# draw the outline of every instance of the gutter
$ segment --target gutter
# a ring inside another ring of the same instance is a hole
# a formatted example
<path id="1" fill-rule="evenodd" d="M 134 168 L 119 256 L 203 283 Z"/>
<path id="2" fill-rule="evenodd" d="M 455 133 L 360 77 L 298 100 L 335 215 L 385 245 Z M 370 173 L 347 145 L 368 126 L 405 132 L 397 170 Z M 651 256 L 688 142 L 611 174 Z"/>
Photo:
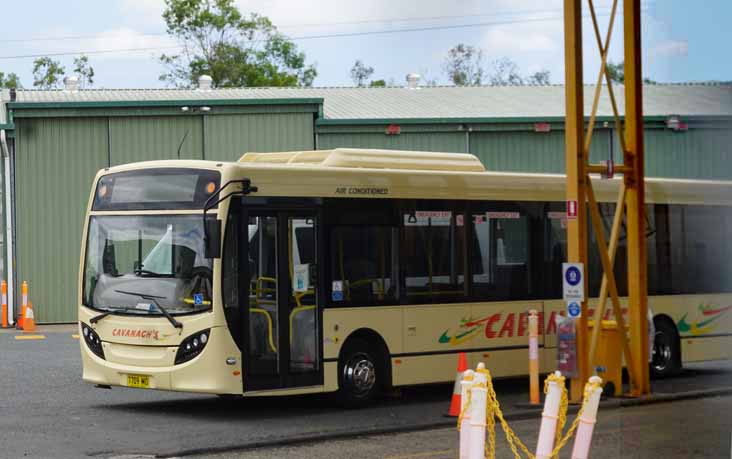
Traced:
<path id="1" fill-rule="evenodd" d="M 4 241 L 7 255 L 4 269 L 7 279 L 7 295 L 8 317 L 8 322 L 11 326 L 15 323 L 14 304 L 14 269 L 13 236 L 13 227 L 11 189 L 10 154 L 6 138 L 6 133 L 5 129 L 0 129 L 0 148 L 4 163 L 4 188 L 3 192 L 5 199 L 5 232 Z"/>

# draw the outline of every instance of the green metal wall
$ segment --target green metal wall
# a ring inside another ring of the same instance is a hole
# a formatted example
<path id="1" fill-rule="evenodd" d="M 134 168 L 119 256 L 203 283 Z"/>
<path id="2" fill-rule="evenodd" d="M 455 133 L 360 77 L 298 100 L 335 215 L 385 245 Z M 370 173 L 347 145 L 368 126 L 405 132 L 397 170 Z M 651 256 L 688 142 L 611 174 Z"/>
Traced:
<path id="1" fill-rule="evenodd" d="M 539 133 L 528 131 L 472 132 L 470 138 L 470 149 L 484 164 L 488 170 L 501 171 L 565 173 L 565 143 L 563 130 L 553 130 L 546 133 Z M 610 152 L 610 130 L 599 130 L 594 132 L 590 150 L 592 162 L 608 159 Z"/>
<path id="2" fill-rule="evenodd" d="M 466 134 L 462 132 L 405 132 L 398 135 L 385 135 L 382 127 L 381 132 L 330 132 L 318 134 L 318 149 L 329 149 L 341 147 L 367 148 L 451 152 L 466 152 Z"/>
<path id="3" fill-rule="evenodd" d="M 77 304 L 76 295 L 81 233 L 85 210 L 93 177 L 99 169 L 107 166 L 107 120 L 103 118 L 85 118 L 77 119 L 47 118 L 43 119 L 16 119 L 16 149 L 15 153 L 17 278 L 19 284 L 25 280 L 30 284 L 30 296 L 38 322 L 75 322 Z"/>
<path id="4" fill-rule="evenodd" d="M 237 161 L 244 152 L 262 152 L 308 150 L 314 149 L 313 113 L 273 113 L 254 115 L 228 115 L 206 116 L 204 120 L 206 127 L 205 144 L 206 158 L 227 161 Z"/>
<path id="5" fill-rule="evenodd" d="M 28 281 L 37 321 L 41 323 L 73 322 L 77 320 L 76 304 L 81 232 L 88 198 L 93 178 L 98 170 L 104 167 L 138 161 L 176 158 L 179 145 L 181 158 L 224 160 L 236 160 L 246 151 L 308 150 L 314 148 L 313 115 L 312 111 L 292 113 L 250 113 L 211 115 L 79 117 L 16 117 L 15 147 L 17 282 Z"/>
<path id="6" fill-rule="evenodd" d="M 112 166 L 134 162 L 161 159 L 177 159 L 180 146 L 180 159 L 203 159 L 203 122 L 200 116 L 148 116 L 140 117 L 109 118 L 110 146 L 110 158 Z"/>
<path id="7" fill-rule="evenodd" d="M 718 179 L 732 180 L 732 126 L 727 129 L 702 128 L 696 129 L 692 128 L 687 131 L 676 132 L 666 129 L 647 129 L 644 134 L 644 138 L 646 157 L 646 175 L 664 177 Z"/>

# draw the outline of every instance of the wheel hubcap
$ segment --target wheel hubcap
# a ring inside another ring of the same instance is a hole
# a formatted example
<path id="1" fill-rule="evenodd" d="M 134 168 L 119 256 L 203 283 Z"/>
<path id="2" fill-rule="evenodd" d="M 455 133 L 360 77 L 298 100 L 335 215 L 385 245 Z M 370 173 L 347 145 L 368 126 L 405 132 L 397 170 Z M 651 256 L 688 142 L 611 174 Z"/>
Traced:
<path id="1" fill-rule="evenodd" d="M 375 366 L 371 361 L 363 356 L 359 356 L 352 360 L 344 369 L 346 378 L 350 383 L 356 393 L 361 394 L 369 392 L 373 387 L 376 381 Z"/>
<path id="2" fill-rule="evenodd" d="M 667 368 L 671 361 L 672 355 L 671 345 L 666 335 L 662 332 L 657 332 L 655 338 L 654 343 L 652 360 L 654 369 L 660 372 L 664 371 Z"/>

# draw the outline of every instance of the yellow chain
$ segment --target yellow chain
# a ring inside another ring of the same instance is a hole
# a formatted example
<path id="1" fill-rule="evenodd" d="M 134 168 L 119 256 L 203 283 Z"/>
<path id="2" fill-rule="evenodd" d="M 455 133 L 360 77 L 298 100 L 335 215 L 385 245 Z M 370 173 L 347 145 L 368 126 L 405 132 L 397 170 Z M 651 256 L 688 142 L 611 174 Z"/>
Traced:
<path id="1" fill-rule="evenodd" d="M 488 439 L 484 454 L 487 459 L 494 459 L 496 448 L 495 431 L 496 417 L 500 423 L 505 435 L 507 443 L 512 451 L 515 459 L 521 459 L 522 457 L 518 450 L 522 452 L 527 459 L 536 459 L 535 455 L 530 451 L 510 427 L 504 417 L 492 383 L 492 379 L 489 370 L 483 370 L 487 380 L 485 384 L 479 385 L 487 388 L 486 427 L 488 434 Z M 565 377 L 551 374 L 545 379 L 544 394 L 548 393 L 548 383 L 552 381 L 557 382 L 562 389 L 558 422 L 556 431 L 555 446 L 551 454 L 552 458 L 557 459 L 560 451 L 574 434 L 578 426 L 590 394 L 602 384 L 588 382 L 585 386 L 583 403 L 575 418 L 566 433 L 562 437 L 562 431 L 566 423 L 566 418 L 568 407 L 568 397 L 565 382 Z M 458 431 L 464 414 L 470 405 L 470 400 L 471 391 L 468 391 L 468 399 L 458 419 Z"/>
<path id="2" fill-rule="evenodd" d="M 468 409 L 470 408 L 472 392 L 471 390 L 467 390 L 467 394 L 466 399 L 464 406 L 459 415 L 457 425 L 458 431 L 460 431 L 462 423 L 463 418 Z M 465 375 L 463 372 L 462 380 L 467 381 L 472 381 L 473 377 L 469 375 Z M 461 393 L 462 391 L 462 383 L 461 385 Z"/>

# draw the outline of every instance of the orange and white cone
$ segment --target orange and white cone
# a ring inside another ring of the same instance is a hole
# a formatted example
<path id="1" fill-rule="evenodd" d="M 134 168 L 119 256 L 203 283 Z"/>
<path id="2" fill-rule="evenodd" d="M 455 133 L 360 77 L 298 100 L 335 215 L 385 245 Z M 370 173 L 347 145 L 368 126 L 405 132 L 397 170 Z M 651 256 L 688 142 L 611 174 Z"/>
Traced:
<path id="1" fill-rule="evenodd" d="M 20 330 L 24 330 L 23 324 L 28 302 L 28 285 L 27 281 L 23 281 L 21 288 L 22 297 L 21 306 L 21 312 L 16 322 L 16 329 Z"/>
<path id="2" fill-rule="evenodd" d="M 34 318 L 34 314 L 32 304 L 33 303 L 29 302 L 25 310 L 25 315 L 23 319 L 23 332 L 34 332 L 36 329 Z"/>
<path id="3" fill-rule="evenodd" d="M 461 385 L 463 374 L 468 368 L 466 354 L 462 351 L 459 355 L 458 365 L 454 388 L 450 407 L 447 416 L 454 417 L 459 417 L 461 410 Z"/>

